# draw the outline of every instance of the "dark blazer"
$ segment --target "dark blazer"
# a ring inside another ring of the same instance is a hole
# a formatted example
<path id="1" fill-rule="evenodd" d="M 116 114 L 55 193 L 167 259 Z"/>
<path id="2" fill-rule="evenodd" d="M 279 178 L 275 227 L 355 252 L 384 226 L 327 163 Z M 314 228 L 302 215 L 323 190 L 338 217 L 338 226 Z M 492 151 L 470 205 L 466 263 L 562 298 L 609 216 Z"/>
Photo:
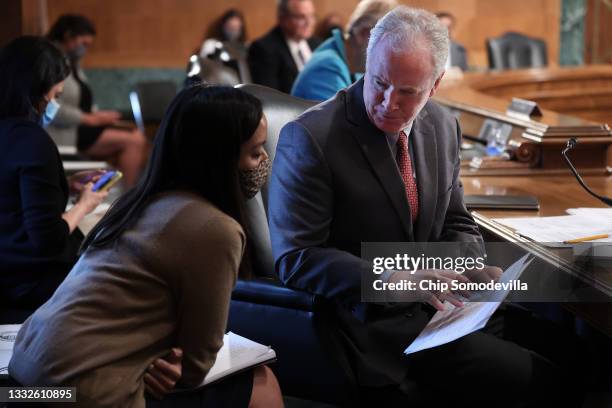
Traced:
<path id="1" fill-rule="evenodd" d="M 29 290 L 41 291 L 35 287 L 53 275 L 66 276 L 75 261 L 82 233 L 70 234 L 68 225 L 62 218 L 68 199 L 68 187 L 58 149 L 47 133 L 36 123 L 23 119 L 5 119 L 0 121 L 0 293 L 3 300 L 10 299 L 12 305 L 20 304 L 20 297 L 27 298 Z"/>
<path id="2" fill-rule="evenodd" d="M 464 71 L 468 70 L 467 57 L 467 52 L 464 46 L 451 40 L 450 45 L 450 58 L 451 66 L 456 66 L 460 68 Z"/>
<path id="3" fill-rule="evenodd" d="M 463 241 L 482 246 L 482 239 L 475 223 L 464 206 L 462 186 L 459 179 L 459 148 L 461 135 L 456 119 L 432 101 L 428 102 L 415 120 L 410 135 L 419 192 L 419 214 L 416 225 L 412 224 L 404 185 L 384 134 L 369 121 L 363 101 L 363 79 L 330 99 L 312 108 L 283 128 L 277 146 L 269 192 L 269 215 L 272 246 L 277 272 L 286 285 L 320 295 L 330 300 L 338 346 L 348 362 L 359 384 L 375 386 L 400 383 L 406 370 L 402 365 L 403 351 L 426 325 L 432 314 L 432 308 L 418 303 L 390 305 L 360 304 L 361 270 L 372 267 L 360 258 L 361 242 L 407 242 Z"/>
<path id="4" fill-rule="evenodd" d="M 277 26 L 266 34 L 252 43 L 249 48 L 248 55 L 248 63 L 252 79 L 254 83 L 264 85 L 286 93 L 290 93 L 293 83 L 298 75 L 298 69 L 292 56 L 288 45 L 280 27 Z M 319 42 L 311 38 L 308 43 L 313 52 Z"/>

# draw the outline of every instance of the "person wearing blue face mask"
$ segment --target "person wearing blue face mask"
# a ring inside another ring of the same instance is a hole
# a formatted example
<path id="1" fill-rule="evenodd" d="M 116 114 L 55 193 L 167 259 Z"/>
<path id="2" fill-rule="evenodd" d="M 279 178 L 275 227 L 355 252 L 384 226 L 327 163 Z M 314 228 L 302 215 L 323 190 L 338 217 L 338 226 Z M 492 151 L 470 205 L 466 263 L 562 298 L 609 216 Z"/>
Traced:
<path id="1" fill-rule="evenodd" d="M 47 128 L 50 125 L 60 109 L 60 105 L 55 99 L 51 99 L 48 103 L 44 112 L 41 117 L 41 123 L 40 123 L 43 128 Z"/>
<path id="2" fill-rule="evenodd" d="M 123 174 L 124 187 L 132 187 L 138 179 L 146 159 L 147 143 L 143 134 L 136 129 L 127 129 L 123 126 L 119 126 L 118 122 L 121 118 L 121 113 L 113 110 L 99 110 L 95 107 L 93 94 L 84 72 L 80 66 L 80 62 L 92 45 L 96 34 L 96 29 L 89 19 L 81 15 L 67 14 L 59 17 L 50 30 L 47 36 L 67 56 L 70 72 L 65 81 L 64 90 L 61 100 L 61 106 L 56 117 L 47 130 L 57 145 L 75 146 L 80 154 L 88 158 L 106 161 L 114 164 Z"/>
<path id="3" fill-rule="evenodd" d="M 76 261 L 78 248 L 83 237 L 77 226 L 84 216 L 94 210 L 106 196 L 107 192 L 92 192 L 92 184 L 102 172 L 80 172 L 67 181 L 57 147 L 44 129 L 53 119 L 59 108 L 57 99 L 69 70 L 63 55 L 51 42 L 39 37 L 20 37 L 10 43 L 0 51 L 0 279 L 0 310 L 6 307 L 33 311 L 50 297 Z M 65 211 L 70 191 L 80 196 L 71 210 Z"/>

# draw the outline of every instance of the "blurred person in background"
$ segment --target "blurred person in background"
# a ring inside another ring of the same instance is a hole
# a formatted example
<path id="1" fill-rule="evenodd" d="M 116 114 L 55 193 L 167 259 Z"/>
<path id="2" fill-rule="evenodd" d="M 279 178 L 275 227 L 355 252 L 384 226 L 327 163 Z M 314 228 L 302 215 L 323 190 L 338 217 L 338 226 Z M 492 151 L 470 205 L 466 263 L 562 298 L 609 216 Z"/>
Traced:
<path id="1" fill-rule="evenodd" d="M 324 17 L 317 25 L 315 31 L 315 37 L 320 40 L 323 41 L 333 36 L 332 30 L 336 29 L 343 30 L 343 21 L 340 15 L 336 12 L 331 12 Z"/>
<path id="2" fill-rule="evenodd" d="M 84 16 L 67 14 L 60 17 L 51 28 L 47 37 L 59 47 L 69 59 L 70 74 L 65 81 L 60 110 L 48 130 L 54 141 L 59 145 L 76 146 L 79 153 L 91 159 L 107 161 L 123 172 L 124 186 L 129 188 L 136 183 L 146 159 L 147 144 L 144 136 L 139 130 L 117 125 L 122 116 L 119 112 L 110 110 L 97 110 L 94 104 L 92 91 L 88 85 L 85 75 L 80 66 L 80 62 L 94 41 L 96 30 L 92 22 Z"/>
<path id="3" fill-rule="evenodd" d="M 103 172 L 80 172 L 67 180 L 57 147 L 43 127 L 51 121 L 58 109 L 57 100 L 63 89 L 64 81 L 69 74 L 69 67 L 62 53 L 51 43 L 42 37 L 21 37 L 6 45 L 0 52 L 0 232 L 0 308 L 6 306 L 19 309 L 33 310 L 49 299 L 76 262 L 78 249 L 83 237 L 77 226 L 84 216 L 92 212 L 102 201 L 108 193 L 92 191 L 93 183 Z M 66 212 L 70 192 L 79 196 L 74 206 Z"/>
<path id="4" fill-rule="evenodd" d="M 310 58 L 319 41 L 312 38 L 315 24 L 315 8 L 312 0 L 278 0 L 277 9 L 277 25 L 262 37 L 254 41 L 249 48 L 248 55 L 248 61 L 253 82 L 276 89 L 282 92 L 290 93 L 294 80 Z"/>
<path id="5" fill-rule="evenodd" d="M 220 47 L 225 49 L 236 56 L 245 59 L 247 54 L 247 46 L 246 39 L 247 35 L 245 19 L 242 13 L 235 9 L 229 9 L 215 21 L 210 26 L 207 31 L 199 53 L 200 57 L 204 58 L 215 54 Z"/>
<path id="6" fill-rule="evenodd" d="M 333 30 L 333 36 L 322 44 L 314 53 L 312 57 L 298 76 L 290 94 L 306 99 L 322 101 L 332 97 L 340 90 L 347 87 L 362 77 L 365 71 L 366 51 L 371 30 L 380 18 L 397 5 L 396 0 L 361 0 L 351 15 L 344 35 L 340 29 Z"/>

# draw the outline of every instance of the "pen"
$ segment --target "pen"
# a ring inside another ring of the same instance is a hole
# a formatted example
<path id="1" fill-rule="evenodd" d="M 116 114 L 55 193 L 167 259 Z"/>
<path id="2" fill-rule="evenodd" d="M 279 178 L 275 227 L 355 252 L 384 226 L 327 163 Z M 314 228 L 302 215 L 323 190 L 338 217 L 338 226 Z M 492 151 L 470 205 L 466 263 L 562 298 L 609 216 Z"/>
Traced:
<path id="1" fill-rule="evenodd" d="M 573 239 L 564 241 L 565 244 L 569 244 L 578 243 L 582 242 L 595 240 L 599 239 L 608 238 L 610 234 L 599 234 L 591 236 L 590 236 Z"/>

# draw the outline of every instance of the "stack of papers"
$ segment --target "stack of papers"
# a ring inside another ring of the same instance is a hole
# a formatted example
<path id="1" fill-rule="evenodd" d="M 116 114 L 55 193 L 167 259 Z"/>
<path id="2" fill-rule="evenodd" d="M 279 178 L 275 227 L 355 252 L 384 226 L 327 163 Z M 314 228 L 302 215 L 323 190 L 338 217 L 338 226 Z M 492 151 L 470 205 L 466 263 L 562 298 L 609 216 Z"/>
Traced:
<path id="1" fill-rule="evenodd" d="M 565 211 L 569 214 L 576 215 L 580 215 L 597 218 L 597 217 L 604 218 L 608 218 L 608 219 L 612 218 L 612 208 L 572 208 Z"/>
<path id="2" fill-rule="evenodd" d="M 612 209 L 606 208 L 575 208 L 566 210 L 571 215 L 550 217 L 499 218 L 493 220 L 510 228 L 520 235 L 537 242 L 544 243 L 550 246 L 562 246 L 553 244 L 585 237 L 602 234 L 609 234 L 609 237 L 590 241 L 588 242 L 612 242 Z"/>

